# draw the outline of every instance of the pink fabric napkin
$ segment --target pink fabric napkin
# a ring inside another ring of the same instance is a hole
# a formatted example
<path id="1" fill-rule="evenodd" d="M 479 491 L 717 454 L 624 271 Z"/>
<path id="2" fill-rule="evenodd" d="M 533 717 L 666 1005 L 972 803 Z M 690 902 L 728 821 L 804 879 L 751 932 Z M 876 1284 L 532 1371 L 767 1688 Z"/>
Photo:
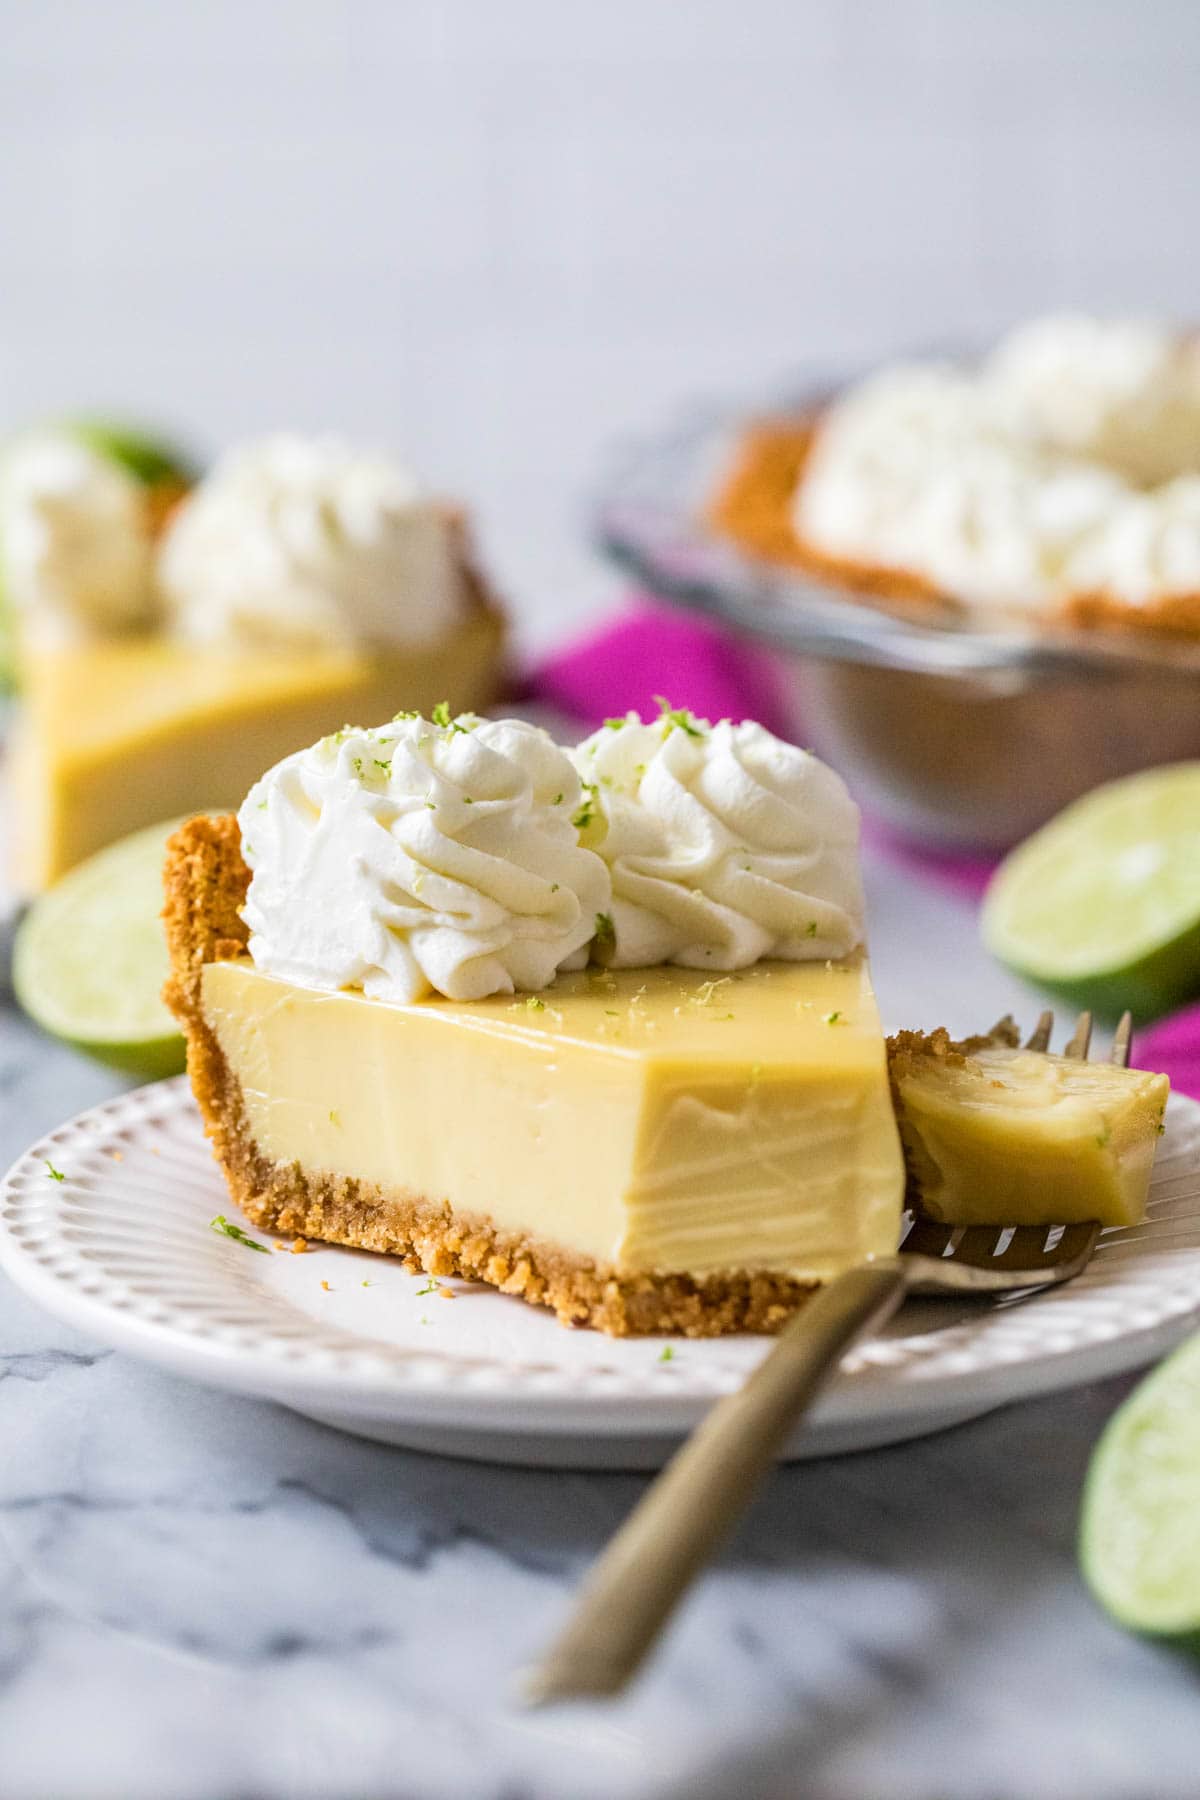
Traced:
<path id="1" fill-rule="evenodd" d="M 1169 1076 L 1173 1091 L 1200 1099 L 1200 1005 L 1193 1005 L 1137 1034 L 1134 1043 L 1133 1065 L 1143 1069 L 1164 1072 Z"/>
<path id="2" fill-rule="evenodd" d="M 756 719 L 779 735 L 790 736 L 795 729 L 773 659 L 713 623 L 649 601 L 638 601 L 589 635 L 554 653 L 533 668 L 524 686 L 523 697 L 539 700 L 577 718 L 588 730 L 599 726 L 604 718 L 634 710 L 649 718 L 657 714 L 657 695 L 704 718 Z"/>
<path id="3" fill-rule="evenodd" d="M 640 600 L 581 640 L 546 658 L 527 675 L 522 697 L 539 700 L 578 720 L 583 729 L 592 729 L 606 717 L 634 710 L 653 717 L 659 695 L 706 718 L 754 718 L 782 736 L 803 741 L 803 731 L 772 657 L 712 623 L 648 600 Z M 1200 1006 L 1194 1006 L 1137 1035 L 1134 1060 L 1139 1067 L 1167 1072 L 1176 1091 L 1200 1098 Z M 910 844 L 873 819 L 863 822 L 867 842 L 972 904 L 980 898 L 996 863 L 991 859 L 929 851 Z"/>

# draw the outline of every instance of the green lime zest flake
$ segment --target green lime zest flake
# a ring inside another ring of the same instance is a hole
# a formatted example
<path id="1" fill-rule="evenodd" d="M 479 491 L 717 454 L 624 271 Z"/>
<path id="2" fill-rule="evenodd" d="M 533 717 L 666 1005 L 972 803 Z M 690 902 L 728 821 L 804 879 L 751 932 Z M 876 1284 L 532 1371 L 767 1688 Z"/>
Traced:
<path id="1" fill-rule="evenodd" d="M 618 731 L 624 728 L 628 721 L 625 716 L 605 718 L 603 722 L 604 728 L 613 731 Z"/>
<path id="2" fill-rule="evenodd" d="M 463 803 L 466 805 L 474 805 L 473 797 L 464 794 L 463 799 Z"/>
<path id="3" fill-rule="evenodd" d="M 392 722 L 402 722 L 417 719 L 421 716 L 417 710 L 402 710 L 393 715 Z"/>
<path id="4" fill-rule="evenodd" d="M 364 765 L 363 758 L 356 756 L 351 760 L 357 776 L 361 777 L 363 772 Z"/>
<path id="5" fill-rule="evenodd" d="M 551 884 L 550 892 L 553 893 L 560 891 L 560 885 L 557 881 Z"/>
<path id="6" fill-rule="evenodd" d="M 668 1344 L 663 1346 L 659 1354 L 658 1361 L 662 1363 L 668 1363 L 674 1360 L 675 1356 L 675 1351 L 672 1345 Z"/>
<path id="7" fill-rule="evenodd" d="M 64 1173 L 56 1168 L 48 1159 L 44 1159 L 48 1178 L 56 1182 L 63 1182 L 66 1178 Z"/>
<path id="8" fill-rule="evenodd" d="M 817 921 L 809 921 L 804 934 L 806 938 L 812 939 L 817 936 L 818 928 Z"/>
<path id="9" fill-rule="evenodd" d="M 387 773 L 391 773 L 391 765 L 390 760 L 378 758 L 373 758 L 373 766 Z"/>
<path id="10" fill-rule="evenodd" d="M 584 799 L 572 818 L 572 824 L 578 830 L 583 831 L 592 823 L 596 808 L 597 785 L 585 781 L 580 784 L 584 792 Z"/>
<path id="11" fill-rule="evenodd" d="M 224 1215 L 219 1214 L 210 1221 L 210 1229 L 216 1233 L 225 1236 L 246 1247 L 264 1254 L 269 1254 L 267 1247 L 248 1236 L 241 1228 L 227 1220 Z"/>
<path id="12" fill-rule="evenodd" d="M 432 1293 L 436 1293 L 439 1289 L 439 1282 L 433 1278 L 429 1278 L 425 1286 L 416 1291 L 418 1297 L 424 1296 Z"/>
<path id="13" fill-rule="evenodd" d="M 370 1281 L 365 1278 L 361 1283 L 362 1288 L 367 1288 L 372 1285 Z"/>
<path id="14" fill-rule="evenodd" d="M 595 923 L 594 940 L 597 947 L 605 951 L 611 951 L 615 946 L 615 927 L 610 914 L 602 912 L 595 915 Z"/>
<path id="15" fill-rule="evenodd" d="M 545 1011 L 545 1002 L 538 995 L 531 995 L 525 1000 L 525 1005 L 528 1010 L 532 1012 Z"/>
<path id="16" fill-rule="evenodd" d="M 634 774 L 639 779 L 645 776 L 647 765 L 643 762 L 639 762 L 634 767 Z"/>
<path id="17" fill-rule="evenodd" d="M 614 1017 L 620 1017 L 620 1013 L 619 1009 L 604 1008 L 605 1016 Z"/>
<path id="18" fill-rule="evenodd" d="M 702 739 L 706 734 L 689 710 L 685 708 L 672 708 L 668 700 L 657 694 L 654 698 L 660 710 L 660 721 L 663 725 L 663 737 L 668 736 L 673 729 L 680 729 L 693 739 Z"/>
<path id="19" fill-rule="evenodd" d="M 452 723 L 448 701 L 443 699 L 434 706 L 430 715 L 433 723 L 448 729 Z"/>
<path id="20" fill-rule="evenodd" d="M 436 810 L 436 802 L 433 800 L 427 797 L 424 803 L 426 808 L 430 810 Z"/>
<path id="21" fill-rule="evenodd" d="M 560 791 L 554 798 L 551 804 L 557 806 L 563 803 L 564 797 L 564 792 Z"/>
<path id="22" fill-rule="evenodd" d="M 847 1023 L 844 1017 L 840 1010 L 835 1010 L 823 1015 L 823 1023 L 829 1026 L 835 1026 Z"/>
<path id="23" fill-rule="evenodd" d="M 330 1123 L 336 1127 L 340 1125 L 340 1117 L 338 1109 L 334 1108 L 329 1110 L 328 1118 Z"/>
<path id="24" fill-rule="evenodd" d="M 265 799 L 258 803 L 257 808 L 259 810 L 266 810 L 268 806 L 268 801 Z"/>

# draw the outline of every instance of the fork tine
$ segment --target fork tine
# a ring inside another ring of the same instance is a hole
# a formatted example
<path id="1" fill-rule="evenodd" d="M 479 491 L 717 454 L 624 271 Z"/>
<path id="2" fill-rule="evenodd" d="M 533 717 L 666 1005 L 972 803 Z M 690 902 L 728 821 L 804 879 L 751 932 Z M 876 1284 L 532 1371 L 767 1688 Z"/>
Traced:
<path id="1" fill-rule="evenodd" d="M 1087 1061 L 1092 1029 L 1092 1015 L 1090 1011 L 1085 1011 L 1080 1014 L 1071 1038 L 1063 1053 L 1067 1057 Z"/>
<path id="2" fill-rule="evenodd" d="M 1123 1014 L 1116 1028 L 1110 1052 L 1110 1061 L 1120 1067 L 1128 1068 L 1131 1051 L 1132 1014 L 1127 1010 Z"/>
<path id="3" fill-rule="evenodd" d="M 914 1220 L 911 1228 L 903 1242 L 904 1253 L 914 1253 L 934 1258 L 941 1258 L 957 1228 L 918 1215 Z"/>
<path id="4" fill-rule="evenodd" d="M 1036 1051 L 1043 1052 L 1047 1050 L 1053 1028 L 1054 1018 L 1053 1011 L 1045 1010 L 1040 1015 L 1035 1028 L 1027 1041 L 1027 1048 Z"/>
<path id="5" fill-rule="evenodd" d="M 969 1263 L 984 1263 L 994 1259 L 996 1247 L 1002 1230 L 1001 1226 L 984 1224 L 968 1227 L 955 1247 L 954 1255 Z"/>
<path id="6" fill-rule="evenodd" d="M 1068 1263 L 1079 1257 L 1087 1257 L 1102 1229 L 1096 1221 L 1084 1221 L 1067 1226 L 1054 1249 L 1050 1254 L 1056 1264 Z"/>
<path id="7" fill-rule="evenodd" d="M 1049 1229 L 1045 1224 L 1021 1226 L 1015 1229 L 1011 1239 L 1003 1252 L 995 1259 L 997 1266 L 1005 1268 L 1036 1268 L 1045 1256 L 1045 1246 Z"/>

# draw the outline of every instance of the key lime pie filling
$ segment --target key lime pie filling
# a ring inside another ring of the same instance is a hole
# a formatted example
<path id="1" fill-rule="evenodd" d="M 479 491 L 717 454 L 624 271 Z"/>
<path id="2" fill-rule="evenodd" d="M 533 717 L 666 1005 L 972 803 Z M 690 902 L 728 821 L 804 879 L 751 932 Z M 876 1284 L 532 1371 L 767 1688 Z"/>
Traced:
<path id="1" fill-rule="evenodd" d="M 433 720 L 404 716 L 375 731 L 341 731 L 270 769 L 234 816 L 194 818 L 171 839 L 166 870 L 169 1000 L 187 1035 L 191 1082 L 233 1197 L 257 1227 L 394 1254 L 434 1275 L 465 1275 L 612 1333 L 776 1331 L 810 1292 L 848 1267 L 896 1250 L 905 1180 L 881 1028 L 863 947 L 856 809 L 832 770 L 752 724 L 710 726 L 683 713 L 616 720 L 570 753 L 525 723 L 456 718 L 439 708 Z"/>
<path id="2" fill-rule="evenodd" d="M 955 1043 L 943 1028 L 931 1034 L 905 1031 L 888 1040 L 892 1084 L 914 1208 L 950 1224 L 1061 1225 L 1095 1220 L 1107 1227 L 1135 1226 L 1144 1218 L 1155 1154 L 1162 1131 L 1170 1085 L 1166 1075 L 1022 1047 L 1014 1024 L 1006 1019 L 989 1035 Z"/>

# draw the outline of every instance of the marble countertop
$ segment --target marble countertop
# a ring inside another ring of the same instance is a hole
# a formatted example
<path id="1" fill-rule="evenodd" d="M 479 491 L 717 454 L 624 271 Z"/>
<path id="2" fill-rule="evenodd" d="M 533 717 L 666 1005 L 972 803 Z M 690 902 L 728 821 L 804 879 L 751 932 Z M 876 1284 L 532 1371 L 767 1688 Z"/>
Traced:
<path id="1" fill-rule="evenodd" d="M 582 1572 L 643 1488 L 643 1477 L 508 1470 L 391 1450 L 338 1435 L 270 1406 L 197 1389 L 72 1335 L 0 1283 L 0 1797 L 12 1800 L 686 1800 L 1194 1800 L 1200 1776 L 1200 1671 L 1119 1633 L 1094 1609 L 1075 1571 L 1079 1488 L 1091 1444 L 1130 1383 L 1117 1380 L 1020 1406 L 903 1447 L 778 1470 L 728 1553 L 698 1588 L 642 1684 L 622 1703 L 525 1714 L 508 1700 L 511 1676 L 562 1616 Z M 968 909 L 873 861 L 868 869 L 877 983 L 888 1024 L 979 1026 L 1012 1005 L 1028 1016 L 1031 998 L 981 958 Z M 0 1014 L 0 1154 L 6 1164 L 34 1135 L 117 1088 L 118 1079 L 41 1038 L 10 1009 Z"/>

